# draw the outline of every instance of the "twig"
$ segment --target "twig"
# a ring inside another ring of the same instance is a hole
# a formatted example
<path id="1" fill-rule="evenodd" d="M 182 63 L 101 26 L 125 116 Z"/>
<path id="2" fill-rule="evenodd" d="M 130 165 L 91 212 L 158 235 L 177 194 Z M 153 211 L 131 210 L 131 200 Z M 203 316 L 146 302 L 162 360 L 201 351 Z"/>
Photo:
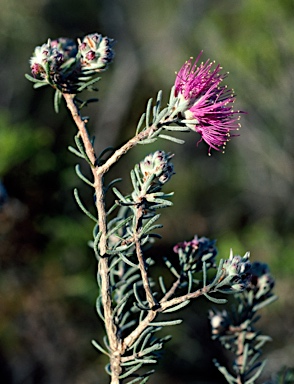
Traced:
<path id="1" fill-rule="evenodd" d="M 161 300 L 160 302 L 163 303 L 167 301 L 175 292 L 176 290 L 179 286 L 181 282 L 181 275 L 173 284 L 171 288 L 169 290 L 164 296 Z"/>
<path id="2" fill-rule="evenodd" d="M 214 292 L 214 289 L 210 286 L 212 285 L 208 285 L 202 288 L 201 288 L 194 292 L 189 293 L 172 299 L 168 301 L 159 301 L 159 307 L 149 311 L 144 320 L 140 322 L 136 328 L 123 340 L 123 350 L 130 347 L 136 340 L 140 335 L 150 324 L 155 318 L 158 314 L 169 308 L 182 303 L 183 302 L 193 298 L 196 298 L 206 293 Z"/>

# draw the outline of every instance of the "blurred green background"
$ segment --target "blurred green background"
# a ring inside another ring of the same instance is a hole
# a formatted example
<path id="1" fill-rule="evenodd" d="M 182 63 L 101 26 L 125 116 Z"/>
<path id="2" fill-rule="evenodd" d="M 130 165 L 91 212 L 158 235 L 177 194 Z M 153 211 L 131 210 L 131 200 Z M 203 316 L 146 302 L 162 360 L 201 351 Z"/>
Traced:
<path id="1" fill-rule="evenodd" d="M 197 135 L 188 135 L 184 146 L 163 142 L 158 145 L 175 153 L 174 161 L 176 174 L 166 188 L 176 191 L 173 208 L 163 212 L 163 239 L 158 242 L 153 251 L 163 254 L 170 252 L 174 242 L 191 239 L 195 233 L 217 239 L 220 256 L 227 257 L 231 246 L 235 253 L 243 254 L 250 249 L 253 259 L 269 263 L 276 280 L 276 291 L 280 300 L 262 311 L 261 330 L 273 336 L 273 342 L 264 349 L 268 361 L 264 377 L 268 377 L 284 365 L 293 365 L 294 347 L 293 258 L 294 201 L 293 197 L 294 143 L 293 125 L 294 65 L 294 0 L 139 0 L 133 1 L 95 0 L 0 0 L 0 178 L 7 191 L 8 199 L 0 211 L 0 382 L 7 384 L 91 384 L 108 382 L 104 369 L 105 360 L 91 347 L 90 340 L 101 336 L 102 327 L 95 313 L 95 260 L 87 244 L 91 234 L 92 224 L 77 208 L 72 195 L 74 185 L 82 188 L 83 199 L 92 201 L 91 191 L 78 180 L 74 172 L 75 158 L 66 148 L 73 143 L 75 128 L 64 105 L 57 116 L 53 110 L 53 91 L 49 89 L 34 90 L 24 76 L 29 70 L 28 62 L 35 46 L 46 42 L 47 38 L 76 37 L 97 31 L 117 40 L 115 61 L 100 83 L 99 103 L 88 108 L 86 112 L 91 117 L 89 127 L 96 136 L 96 150 L 101 150 L 110 145 L 117 146 L 131 136 L 149 97 L 154 97 L 159 89 L 163 90 L 166 102 L 177 71 L 186 59 L 204 50 L 203 59 L 214 59 L 230 72 L 227 82 L 237 93 L 236 108 L 249 112 L 242 119 L 241 136 L 230 141 L 225 154 L 215 153 L 209 158 L 205 144 L 196 145 Z M 150 378 L 150 383 L 164 382 L 174 384 L 224 383 L 223 379 L 214 368 L 211 359 L 216 356 L 222 362 L 227 361 L 216 343 L 211 344 L 206 316 L 208 304 L 200 299 L 183 312 L 184 325 L 173 328 L 174 337 L 167 347 L 156 376 Z M 128 170 L 155 147 L 139 146 L 113 169 L 112 177 L 123 174 L 124 180 L 119 188 L 126 193 L 130 190 Z"/>

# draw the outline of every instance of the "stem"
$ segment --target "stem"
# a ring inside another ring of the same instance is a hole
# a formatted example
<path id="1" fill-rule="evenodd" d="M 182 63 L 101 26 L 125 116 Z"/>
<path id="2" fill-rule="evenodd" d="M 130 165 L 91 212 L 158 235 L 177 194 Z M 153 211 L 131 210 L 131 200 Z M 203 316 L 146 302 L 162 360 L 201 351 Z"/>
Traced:
<path id="1" fill-rule="evenodd" d="M 189 293 L 172 299 L 168 301 L 164 300 L 164 298 L 159 302 L 160 306 L 154 310 L 150 310 L 144 320 L 140 322 L 138 326 L 123 340 L 123 350 L 124 350 L 132 345 L 140 335 L 150 324 L 155 318 L 158 314 L 169 308 L 179 304 L 185 301 L 190 299 L 199 297 L 205 293 L 214 292 L 214 290 L 211 285 L 208 285 L 202 288 L 201 288 L 194 292 Z"/>
<path id="2" fill-rule="evenodd" d="M 81 117 L 79 110 L 76 105 L 74 101 L 74 99 L 75 95 L 64 93 L 63 96 L 66 102 L 67 106 L 80 133 L 84 144 L 87 155 L 91 162 L 93 166 L 95 165 L 96 157 L 94 150 L 87 131 L 85 122 Z"/>
<path id="3" fill-rule="evenodd" d="M 238 375 L 236 379 L 237 379 L 237 384 L 244 384 L 243 372 L 241 372 L 241 370 L 244 364 L 244 344 L 245 334 L 244 330 L 242 331 L 240 331 L 237 341 L 237 359 Z"/>
<path id="4" fill-rule="evenodd" d="M 74 95 L 67 94 L 63 94 L 69 109 L 82 138 L 86 153 L 92 164 L 91 168 L 94 179 L 94 185 L 96 197 L 96 205 L 98 216 L 98 221 L 99 229 L 101 232 L 101 238 L 99 243 L 100 253 L 101 256 L 98 262 L 98 271 L 101 281 L 101 290 L 102 302 L 105 320 L 105 326 L 111 351 L 110 363 L 111 367 L 111 384 L 120 384 L 119 376 L 121 372 L 120 360 L 121 356 L 121 342 L 118 337 L 113 319 L 113 314 L 109 276 L 109 271 L 108 258 L 106 257 L 107 247 L 107 232 L 106 215 L 104 202 L 103 173 L 99 167 L 95 165 L 96 157 L 92 144 L 89 137 L 85 122 L 82 118 L 74 101 Z"/>
<path id="5" fill-rule="evenodd" d="M 167 301 L 175 292 L 176 290 L 179 286 L 181 282 L 181 277 L 179 277 L 173 284 L 171 288 L 169 290 L 164 296 L 161 300 L 160 302 L 162 303 Z"/>

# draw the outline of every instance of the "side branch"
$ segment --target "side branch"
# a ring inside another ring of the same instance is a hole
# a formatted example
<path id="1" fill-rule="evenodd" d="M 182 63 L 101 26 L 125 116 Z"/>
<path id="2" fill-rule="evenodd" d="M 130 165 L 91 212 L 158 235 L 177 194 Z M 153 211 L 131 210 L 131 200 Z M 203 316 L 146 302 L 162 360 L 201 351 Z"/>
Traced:
<path id="1" fill-rule="evenodd" d="M 91 162 L 93 166 L 95 165 L 96 157 L 88 132 L 86 128 L 86 124 L 84 120 L 83 120 L 77 107 L 74 101 L 74 99 L 75 95 L 66 93 L 63 93 L 63 96 L 66 102 L 67 106 L 78 129 L 83 141 L 87 155 Z"/>
<path id="2" fill-rule="evenodd" d="M 150 325 L 152 321 L 156 318 L 157 314 L 161 313 L 165 310 L 169 308 L 182 303 L 187 300 L 196 298 L 206 293 L 215 292 L 211 285 L 208 285 L 202 288 L 201 288 L 194 292 L 192 292 L 182 296 L 174 298 L 168 301 L 163 301 L 164 297 L 159 303 L 159 307 L 153 310 L 149 311 L 147 315 L 144 319 L 123 341 L 123 350 L 128 348 L 133 345 L 133 344 L 144 330 Z"/>

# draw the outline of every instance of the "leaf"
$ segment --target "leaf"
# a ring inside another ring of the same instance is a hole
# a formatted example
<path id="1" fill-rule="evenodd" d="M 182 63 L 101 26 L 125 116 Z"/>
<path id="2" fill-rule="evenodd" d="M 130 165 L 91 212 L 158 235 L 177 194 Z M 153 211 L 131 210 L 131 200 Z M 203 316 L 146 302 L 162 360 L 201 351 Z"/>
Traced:
<path id="1" fill-rule="evenodd" d="M 121 379 L 125 378 L 129 376 L 140 368 L 143 364 L 144 363 L 140 363 L 138 364 L 134 367 L 128 370 L 123 374 L 119 376 L 119 379 Z"/>
<path id="2" fill-rule="evenodd" d="M 26 79 L 27 79 L 32 82 L 37 83 L 44 81 L 45 83 L 45 80 L 43 80 L 37 79 L 27 74 L 25 74 Z"/>
<path id="3" fill-rule="evenodd" d="M 203 293 L 203 294 L 208 300 L 217 304 L 223 304 L 227 303 L 227 300 L 225 299 L 220 299 L 214 298 L 210 296 L 206 293 Z"/>
<path id="4" fill-rule="evenodd" d="M 59 113 L 59 106 L 61 101 L 62 95 L 61 91 L 57 89 L 56 90 L 54 96 L 54 109 L 56 113 Z"/>
<path id="5" fill-rule="evenodd" d="M 68 150 L 77 156 L 84 159 L 84 156 L 78 151 L 73 147 L 72 146 L 68 146 Z"/>
<path id="6" fill-rule="evenodd" d="M 145 139 L 140 141 L 139 140 L 137 144 L 141 144 L 145 145 L 146 144 L 150 144 L 156 141 L 158 139 L 156 138 L 152 138 L 148 139 Z"/>
<path id="7" fill-rule="evenodd" d="M 133 217 L 131 216 L 128 217 L 124 219 L 118 218 L 116 218 L 116 221 L 118 221 L 118 223 L 115 227 L 110 230 L 108 230 L 107 234 L 107 238 L 108 238 L 133 219 Z"/>
<path id="8" fill-rule="evenodd" d="M 119 256 L 124 262 L 132 267 L 137 268 L 139 268 L 138 265 L 137 265 L 129 260 L 127 257 L 126 258 L 122 252 L 119 252 Z"/>
<path id="9" fill-rule="evenodd" d="M 150 124 L 150 117 L 152 105 L 153 100 L 154 99 L 150 98 L 147 103 L 146 112 L 145 120 L 146 128 L 149 128 Z"/>
<path id="10" fill-rule="evenodd" d="M 187 300 L 173 307 L 167 309 L 162 312 L 164 313 L 168 313 L 173 312 L 185 307 L 186 306 L 190 303 L 190 300 Z"/>
<path id="11" fill-rule="evenodd" d="M 252 310 L 255 311 L 256 311 L 264 307 L 277 300 L 278 298 L 278 297 L 274 295 L 275 296 L 272 296 L 265 300 L 255 305 Z"/>
<path id="12" fill-rule="evenodd" d="M 102 348 L 98 342 L 94 340 L 91 341 L 93 346 L 101 352 L 106 355 L 110 357 L 110 354 Z"/>
<path id="13" fill-rule="evenodd" d="M 81 201 L 78 193 L 78 189 L 76 187 L 74 190 L 74 196 L 77 203 L 82 211 L 91 219 L 96 223 L 97 223 L 97 218 L 92 215 L 85 207 Z"/>
<path id="14" fill-rule="evenodd" d="M 136 135 L 139 133 L 144 120 L 145 120 L 145 118 L 146 114 L 144 112 L 141 116 L 139 121 L 137 125 L 136 131 Z"/>
<path id="15" fill-rule="evenodd" d="M 35 89 L 41 88 L 42 87 L 47 85 L 49 84 L 45 81 L 43 82 L 39 82 L 34 84 L 33 87 Z"/>
<path id="16" fill-rule="evenodd" d="M 75 140 L 75 144 L 76 142 L 77 147 L 82 155 L 83 155 L 83 157 L 88 163 L 92 168 L 93 165 L 91 161 L 88 157 L 85 151 L 83 143 L 80 141 L 80 137 L 78 133 L 74 138 Z"/>
<path id="17" fill-rule="evenodd" d="M 167 291 L 165 286 L 164 281 L 162 276 L 159 276 L 159 284 L 163 294 L 165 295 Z"/>
<path id="18" fill-rule="evenodd" d="M 267 361 L 265 359 L 264 361 L 260 363 L 260 366 L 257 371 L 250 379 L 245 381 L 245 384 L 251 384 L 255 382 L 258 377 L 259 377 L 262 372 Z"/>
<path id="19" fill-rule="evenodd" d="M 75 170 L 78 177 L 87 184 L 94 188 L 94 184 L 90 181 L 81 173 L 80 169 L 80 165 L 78 163 L 75 167 Z"/>
<path id="20" fill-rule="evenodd" d="M 178 126 L 180 125 L 175 126 L 169 125 L 163 125 L 162 128 L 166 129 L 164 130 L 173 131 L 186 132 L 190 132 L 190 129 L 184 126 Z"/>
<path id="21" fill-rule="evenodd" d="M 151 322 L 150 325 L 153 326 L 160 327 L 165 326 L 169 326 L 181 324 L 183 320 L 182 319 L 179 319 L 175 320 L 166 321 L 156 322 Z"/>
<path id="22" fill-rule="evenodd" d="M 164 108 L 156 117 L 156 119 L 154 119 L 153 125 L 156 126 L 159 124 L 162 119 L 166 116 L 168 112 L 168 108 Z M 158 133 L 162 130 L 162 127 L 160 127 L 161 129 L 156 131 L 158 135 Z"/>
<path id="23" fill-rule="evenodd" d="M 181 139 L 175 138 L 171 136 L 163 134 L 159 134 L 159 137 L 163 139 L 167 140 L 180 144 L 184 144 L 185 142 L 185 141 Z"/>
<path id="24" fill-rule="evenodd" d="M 96 78 L 94 78 L 87 82 L 82 84 L 77 90 L 79 92 L 80 92 L 86 88 L 87 88 L 99 81 L 102 78 L 98 77 Z"/>

